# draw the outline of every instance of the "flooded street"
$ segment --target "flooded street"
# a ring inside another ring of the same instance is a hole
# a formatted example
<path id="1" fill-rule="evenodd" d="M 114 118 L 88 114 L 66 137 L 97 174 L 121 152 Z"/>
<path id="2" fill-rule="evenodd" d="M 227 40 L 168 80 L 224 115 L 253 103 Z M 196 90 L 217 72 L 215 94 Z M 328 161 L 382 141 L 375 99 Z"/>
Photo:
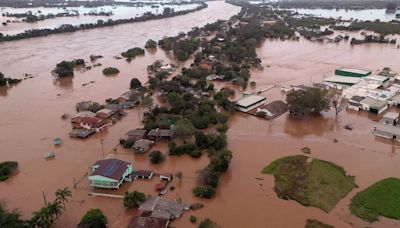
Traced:
<path id="1" fill-rule="evenodd" d="M 189 216 L 194 215 L 202 219 L 209 217 L 223 227 L 301 227 L 309 217 L 340 227 L 400 227 L 399 221 L 381 218 L 379 222 L 369 224 L 351 215 L 348 208 L 349 201 L 358 191 L 381 179 L 391 176 L 400 177 L 400 146 L 388 141 L 377 140 L 371 132 L 377 118 L 367 113 L 342 111 L 337 120 L 332 112 L 300 121 L 287 118 L 287 113 L 270 122 L 243 114 L 235 114 L 231 119 L 228 134 L 229 148 L 234 153 L 230 168 L 223 176 L 215 198 L 208 200 L 194 198 L 191 193 L 199 175 L 195 172 L 209 163 L 206 155 L 197 160 L 188 156 L 176 157 L 167 157 L 165 162 L 158 165 L 150 165 L 147 155 L 136 155 L 118 146 L 116 153 L 107 154 L 118 144 L 119 138 L 129 130 L 140 127 L 139 118 L 145 110 L 136 108 L 128 111 L 128 115 L 107 130 L 84 140 L 71 139 L 67 136 L 71 128 L 70 121 L 60 119 L 63 113 L 74 114 L 74 105 L 81 100 L 91 100 L 101 102 L 110 97 L 117 97 L 129 89 L 129 82 L 135 76 L 143 82 L 147 81 L 146 67 L 158 59 L 163 59 L 165 63 L 174 62 L 161 49 L 136 58 L 130 63 L 112 57 L 130 48 L 144 45 L 149 38 L 156 40 L 221 19 L 227 19 L 240 11 L 239 7 L 217 1 L 208 3 L 209 7 L 200 11 L 186 15 L 159 20 L 128 24 L 11 42 L 0 43 L 0 71 L 11 77 L 22 78 L 22 74 L 29 73 L 35 76 L 7 90 L 0 88 L 0 161 L 14 160 L 19 162 L 19 172 L 15 177 L 0 183 L 0 198 L 5 199 L 9 209 L 19 208 L 25 218 L 43 205 L 42 191 L 46 194 L 48 200 L 54 200 L 53 194 L 58 188 L 69 187 L 73 195 L 65 213 L 56 221 L 55 227 L 74 227 L 89 208 L 100 208 L 108 218 L 110 227 L 125 227 L 136 210 L 124 210 L 121 199 L 88 196 L 88 181 L 85 175 L 93 163 L 103 157 L 116 158 L 131 162 L 135 169 L 152 169 L 156 172 L 183 172 L 182 181 L 174 179 L 172 183 L 176 189 L 167 193 L 166 198 L 181 198 L 184 203 L 202 202 L 205 206 L 202 210 L 185 212 L 183 217 L 171 223 L 175 227 L 195 227 L 189 223 Z M 332 44 L 320 44 L 301 39 L 297 41 L 267 40 L 257 51 L 264 67 L 264 71 L 253 71 L 250 81 L 256 81 L 258 91 L 271 85 L 302 84 L 309 85 L 333 74 L 335 67 L 349 67 L 371 69 L 374 73 L 387 66 L 400 73 L 400 51 L 391 45 L 369 44 L 351 47 L 348 43 Z M 312 156 L 333 162 L 341 166 L 351 175 L 355 175 L 358 188 L 354 190 L 328 214 L 316 208 L 304 207 L 293 201 L 286 201 L 278 198 L 273 189 L 274 181 L 272 176 L 260 174 L 261 169 L 273 160 L 286 155 L 300 154 L 300 149 L 306 146 L 312 149 Z M 59 61 L 80 58 L 87 60 L 91 54 L 105 56 L 97 61 L 104 65 L 85 72 L 76 72 L 74 77 L 55 81 L 50 72 Z M 95 191 L 121 195 L 127 190 L 137 190 L 154 195 L 154 185 L 159 181 L 155 178 L 151 181 L 140 180 L 125 184 L 117 191 Z M 264 93 L 269 101 L 286 98 L 277 87 Z M 117 67 L 121 71 L 117 76 L 109 77 L 102 76 L 102 69 L 108 66 Z M 49 161 L 43 160 L 43 152 L 56 151 L 56 158 Z M 57 149 L 52 143 L 55 137 L 63 138 L 63 144 Z M 167 143 L 160 143 L 154 149 L 167 153 Z M 345 130 L 343 126 L 350 123 L 355 127 L 352 131 Z M 73 188 L 74 181 L 82 178 L 77 188 Z M 83 88 L 82 83 L 97 81 Z M 100 148 L 104 138 L 104 151 Z"/>

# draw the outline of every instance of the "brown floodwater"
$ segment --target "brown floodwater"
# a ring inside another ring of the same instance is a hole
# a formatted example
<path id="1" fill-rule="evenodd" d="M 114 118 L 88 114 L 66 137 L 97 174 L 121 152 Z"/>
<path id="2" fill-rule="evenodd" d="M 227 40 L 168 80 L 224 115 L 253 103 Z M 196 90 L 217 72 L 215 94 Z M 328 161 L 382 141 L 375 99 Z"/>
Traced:
<path id="1" fill-rule="evenodd" d="M 234 152 L 230 168 L 223 176 L 215 198 L 210 200 L 195 199 L 190 191 L 197 181 L 197 170 L 208 165 L 208 158 L 204 156 L 197 160 L 186 156 L 178 157 L 168 157 L 164 163 L 150 166 L 147 156 L 134 155 L 129 151 L 118 147 L 116 153 L 107 154 L 117 145 L 120 136 L 130 129 L 139 127 L 139 118 L 144 110 L 135 109 L 128 111 L 128 115 L 104 132 L 95 135 L 85 140 L 69 139 L 68 134 L 71 128 L 69 120 L 62 120 L 61 115 L 65 113 L 73 114 L 74 105 L 81 100 L 93 100 L 101 102 L 110 97 L 116 97 L 127 90 L 131 77 L 137 77 L 143 82 L 147 81 L 146 67 L 157 59 L 164 59 L 165 63 L 174 61 L 161 50 L 138 57 L 130 63 L 111 58 L 130 47 L 143 46 L 147 39 L 159 39 L 166 35 L 173 35 L 218 19 L 226 19 L 238 12 L 240 8 L 220 2 L 211 2 L 207 9 L 191 14 L 163 20 L 124 25 L 0 44 L 0 70 L 9 76 L 20 77 L 25 73 L 32 73 L 35 77 L 0 93 L 0 160 L 17 160 L 20 164 L 19 173 L 12 178 L 0 184 L 0 198 L 5 199 L 9 208 L 19 208 L 25 218 L 43 205 L 42 191 L 46 194 L 48 200 L 53 200 L 55 190 L 66 186 L 73 190 L 73 196 L 66 211 L 57 221 L 55 227 L 74 227 L 87 210 L 94 207 L 101 208 L 108 218 L 111 227 L 125 227 L 136 211 L 123 209 L 121 199 L 88 196 L 88 182 L 85 174 L 96 160 L 103 158 L 100 141 L 104 138 L 104 151 L 107 157 L 117 158 L 132 162 L 134 167 L 140 169 L 152 169 L 158 172 L 183 172 L 182 183 L 175 179 L 172 183 L 176 189 L 167 193 L 167 198 L 180 198 L 187 203 L 202 202 L 206 207 L 197 211 L 184 213 L 183 217 L 173 222 L 174 227 L 190 227 L 189 216 L 194 215 L 201 219 L 210 217 L 223 227 L 303 227 L 307 218 L 314 218 L 339 227 L 400 227 L 400 221 L 385 219 L 370 225 L 351 215 L 348 209 L 349 200 L 360 190 L 383 178 L 391 176 L 400 177 L 400 146 L 389 141 L 378 140 L 370 133 L 377 118 L 366 113 L 342 111 L 336 121 L 332 112 L 302 120 L 294 120 L 285 115 L 279 117 L 270 122 L 243 114 L 235 114 L 230 121 L 230 128 L 228 132 L 229 148 Z M 389 45 L 372 44 L 350 47 L 347 43 L 322 45 L 303 40 L 297 41 L 266 41 L 257 51 L 264 64 L 264 71 L 253 71 L 251 80 L 257 81 L 257 90 L 273 85 L 317 82 L 340 66 L 364 68 L 376 71 L 387 66 L 400 73 L 399 57 L 400 51 Z M 344 167 L 350 175 L 355 175 L 358 188 L 354 190 L 328 214 L 318 209 L 304 207 L 293 201 L 287 201 L 277 198 L 273 190 L 273 176 L 259 174 L 262 168 L 276 158 L 300 153 L 300 149 L 305 146 L 310 147 L 314 157 L 331 161 Z M 105 58 L 97 60 L 104 65 L 85 72 L 77 72 L 74 78 L 54 82 L 50 72 L 57 62 L 65 59 L 88 58 L 90 54 L 102 54 Z M 151 181 L 137 181 L 125 184 L 119 191 L 94 191 L 121 195 L 127 190 L 137 190 L 154 195 L 154 186 L 159 180 Z M 104 77 L 100 71 L 107 66 L 117 66 L 121 71 L 118 76 Z M 277 87 L 264 93 L 269 100 L 285 99 Z M 56 158 L 49 161 L 43 160 L 43 152 L 56 151 Z M 52 144 L 52 140 L 57 137 L 64 139 L 62 145 L 56 149 Z M 168 144 L 160 143 L 154 148 L 166 153 Z M 350 123 L 354 126 L 353 131 L 344 130 L 343 126 Z M 77 188 L 73 188 L 74 179 L 82 179 Z M 84 87 L 82 83 L 97 81 Z"/>

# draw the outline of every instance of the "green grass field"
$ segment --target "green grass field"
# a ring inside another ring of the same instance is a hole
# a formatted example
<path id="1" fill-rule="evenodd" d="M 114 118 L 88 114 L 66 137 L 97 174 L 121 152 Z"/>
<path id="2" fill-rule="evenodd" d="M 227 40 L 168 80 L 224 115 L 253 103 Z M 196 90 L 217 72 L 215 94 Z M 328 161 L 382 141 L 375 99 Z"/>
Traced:
<path id="1" fill-rule="evenodd" d="M 305 228 L 334 228 L 334 226 L 327 224 L 324 223 L 314 219 L 307 219 L 306 223 Z"/>
<path id="2" fill-rule="evenodd" d="M 379 216 L 382 216 L 394 219 L 400 219 L 400 179 L 392 177 L 377 182 L 366 189 L 356 194 L 352 200 L 350 207 L 351 212 L 362 219 L 371 222 L 377 221 Z"/>
<path id="3" fill-rule="evenodd" d="M 343 168 L 329 162 L 316 159 L 309 159 L 308 157 L 301 155 L 291 156 L 281 158 L 274 161 L 263 169 L 261 173 L 274 175 L 275 179 L 275 185 L 274 189 L 280 199 L 291 199 L 296 201 L 303 205 L 316 207 L 326 212 L 330 211 L 334 208 L 338 201 L 347 195 L 353 188 L 357 187 L 352 176 L 348 176 Z"/>

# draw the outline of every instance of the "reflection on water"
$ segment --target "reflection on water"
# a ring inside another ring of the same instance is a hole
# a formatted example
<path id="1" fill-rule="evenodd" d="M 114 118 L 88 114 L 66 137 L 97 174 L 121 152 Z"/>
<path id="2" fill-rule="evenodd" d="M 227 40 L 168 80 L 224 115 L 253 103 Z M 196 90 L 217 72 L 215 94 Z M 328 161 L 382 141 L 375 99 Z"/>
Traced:
<path id="1" fill-rule="evenodd" d="M 322 137 L 327 131 L 331 131 L 333 129 L 335 122 L 335 118 L 327 118 L 320 114 L 316 114 L 303 118 L 295 118 L 287 117 L 284 126 L 284 132 L 292 136 L 301 138 L 309 135 L 318 136 Z"/>

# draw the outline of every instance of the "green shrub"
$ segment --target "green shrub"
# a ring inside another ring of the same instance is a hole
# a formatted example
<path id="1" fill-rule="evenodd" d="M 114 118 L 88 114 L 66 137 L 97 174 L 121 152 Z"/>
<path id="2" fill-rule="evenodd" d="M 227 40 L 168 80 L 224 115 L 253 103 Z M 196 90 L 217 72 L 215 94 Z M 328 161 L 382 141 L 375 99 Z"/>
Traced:
<path id="1" fill-rule="evenodd" d="M 193 188 L 192 192 L 194 196 L 202 198 L 206 198 L 210 199 L 211 198 L 215 195 L 215 191 L 213 187 L 205 185 L 201 185 L 194 188 Z"/>
<path id="2" fill-rule="evenodd" d="M 192 224 L 193 222 L 193 224 L 197 222 L 197 217 L 195 216 L 190 216 L 190 219 L 189 219 Z"/>
<path id="3" fill-rule="evenodd" d="M 107 75 L 111 75 L 118 74 L 120 71 L 116 68 L 112 67 L 108 67 L 104 69 L 103 70 L 103 74 L 107 76 Z"/>
<path id="4" fill-rule="evenodd" d="M 150 162 L 153 164 L 157 164 L 162 162 L 165 158 L 165 156 L 159 151 L 151 151 L 153 152 L 149 153 Z"/>

